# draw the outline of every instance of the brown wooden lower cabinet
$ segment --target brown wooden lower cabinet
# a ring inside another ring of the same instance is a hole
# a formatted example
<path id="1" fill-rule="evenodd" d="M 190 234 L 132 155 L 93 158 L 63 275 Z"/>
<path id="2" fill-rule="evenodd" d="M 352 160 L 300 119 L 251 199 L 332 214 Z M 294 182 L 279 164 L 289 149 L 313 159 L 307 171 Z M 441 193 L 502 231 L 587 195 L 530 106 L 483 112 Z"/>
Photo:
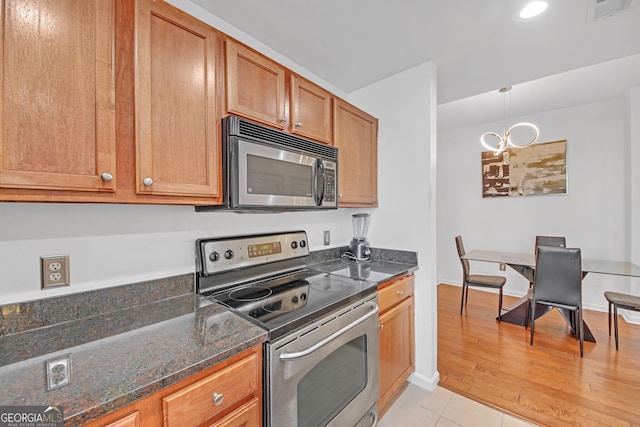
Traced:
<path id="1" fill-rule="evenodd" d="M 410 275 L 379 285 L 378 295 L 380 311 L 379 320 L 379 357 L 380 369 L 378 410 L 381 416 L 393 402 L 402 389 L 408 377 L 414 370 L 414 276 Z"/>
<path id="2" fill-rule="evenodd" d="M 261 425 L 260 420 L 262 411 L 260 399 L 255 398 L 240 407 L 222 419 L 212 424 L 211 427 L 248 427 Z"/>
<path id="3" fill-rule="evenodd" d="M 169 427 L 173 426 L 260 427 L 262 423 L 262 346 L 259 345 L 228 359 L 183 381 L 142 399 L 86 425 L 93 427 Z"/>
<path id="4" fill-rule="evenodd" d="M 106 425 L 105 427 L 140 427 L 140 411 L 136 411 L 132 413 L 114 421 Z"/>

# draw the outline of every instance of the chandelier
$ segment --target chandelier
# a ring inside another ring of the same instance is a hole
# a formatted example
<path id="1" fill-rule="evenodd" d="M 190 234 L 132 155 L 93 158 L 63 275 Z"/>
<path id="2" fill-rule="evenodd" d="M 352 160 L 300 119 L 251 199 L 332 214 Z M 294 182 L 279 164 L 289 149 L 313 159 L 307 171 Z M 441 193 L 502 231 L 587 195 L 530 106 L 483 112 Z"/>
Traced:
<path id="1" fill-rule="evenodd" d="M 488 150 L 492 151 L 496 155 L 498 155 L 504 151 L 510 146 L 514 148 L 525 148 L 535 143 L 539 135 L 539 130 L 534 124 L 523 122 L 515 124 L 505 131 L 503 127 L 503 134 L 501 135 L 495 132 L 486 132 L 480 136 L 480 143 Z M 512 132 L 518 128 L 531 128 L 535 134 L 531 140 L 523 144 L 515 144 L 512 138 Z M 503 121 L 506 122 L 506 93 L 511 90 L 511 86 L 506 86 L 498 91 L 503 94 Z M 497 144 L 494 148 L 487 143 L 487 138 L 494 138 L 497 140 Z"/>

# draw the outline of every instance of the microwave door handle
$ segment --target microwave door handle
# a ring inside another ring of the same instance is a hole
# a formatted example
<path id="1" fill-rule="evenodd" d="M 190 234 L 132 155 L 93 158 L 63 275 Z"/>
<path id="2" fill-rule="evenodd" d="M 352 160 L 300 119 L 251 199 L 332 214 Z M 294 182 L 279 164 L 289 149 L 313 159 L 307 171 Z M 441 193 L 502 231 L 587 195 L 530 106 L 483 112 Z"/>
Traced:
<path id="1" fill-rule="evenodd" d="M 316 162 L 315 175 L 315 201 L 317 206 L 321 205 L 324 197 L 325 189 L 325 170 L 322 159 L 318 159 Z M 321 185 L 318 185 L 320 181 Z"/>

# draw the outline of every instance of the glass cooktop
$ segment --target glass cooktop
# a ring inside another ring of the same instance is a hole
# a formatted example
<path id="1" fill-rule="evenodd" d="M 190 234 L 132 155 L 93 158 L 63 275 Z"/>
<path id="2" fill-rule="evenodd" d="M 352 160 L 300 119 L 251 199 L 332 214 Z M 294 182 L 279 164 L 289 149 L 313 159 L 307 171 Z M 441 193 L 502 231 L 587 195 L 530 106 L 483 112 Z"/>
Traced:
<path id="1" fill-rule="evenodd" d="M 338 308 L 375 291 L 375 285 L 366 281 L 304 269 L 287 275 L 274 277 L 204 295 L 211 300 L 222 304 L 269 331 L 269 339 L 274 339 Z"/>

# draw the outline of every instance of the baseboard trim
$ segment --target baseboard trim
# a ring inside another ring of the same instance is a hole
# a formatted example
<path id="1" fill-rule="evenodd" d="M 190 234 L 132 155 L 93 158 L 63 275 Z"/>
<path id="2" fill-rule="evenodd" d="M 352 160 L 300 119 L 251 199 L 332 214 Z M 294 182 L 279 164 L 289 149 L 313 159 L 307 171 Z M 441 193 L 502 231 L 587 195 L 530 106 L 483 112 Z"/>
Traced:
<path id="1" fill-rule="evenodd" d="M 618 313 L 626 322 L 631 324 L 640 325 L 640 315 L 628 310 L 620 309 Z M 608 304 L 599 304 L 585 303 L 583 299 L 583 309 L 606 313 L 608 312 Z M 504 295 L 519 298 L 523 297 L 525 294 L 511 292 L 504 289 Z M 484 292 L 493 293 L 497 294 L 498 290 L 483 288 L 472 288 L 472 289 Z M 440 284 L 454 286 L 461 288 L 461 284 L 453 282 L 448 282 L 442 281 L 437 284 Z"/>
<path id="2" fill-rule="evenodd" d="M 439 379 L 439 373 L 440 372 L 436 371 L 431 378 L 417 372 L 412 373 L 408 380 L 411 383 L 415 385 L 428 391 L 434 391 L 438 385 Z"/>

